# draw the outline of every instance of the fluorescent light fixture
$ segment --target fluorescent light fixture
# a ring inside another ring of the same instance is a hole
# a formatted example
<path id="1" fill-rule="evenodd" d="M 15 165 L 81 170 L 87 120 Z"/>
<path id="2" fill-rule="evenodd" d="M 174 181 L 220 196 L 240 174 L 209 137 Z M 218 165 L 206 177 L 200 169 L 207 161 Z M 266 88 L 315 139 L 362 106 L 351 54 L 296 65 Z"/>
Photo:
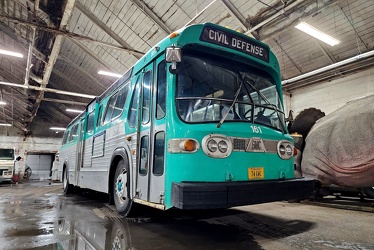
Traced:
<path id="1" fill-rule="evenodd" d="M 58 127 L 50 127 L 51 130 L 64 131 L 66 130 L 66 128 Z"/>
<path id="2" fill-rule="evenodd" d="M 13 125 L 6 123 L 5 123 L 0 123 L 0 126 L 8 126 L 9 127 Z"/>
<path id="3" fill-rule="evenodd" d="M 2 101 L 0 101 L 0 105 L 6 105 L 6 102 Z"/>
<path id="4" fill-rule="evenodd" d="M 100 70 L 98 73 L 98 74 L 110 76 L 119 78 L 120 77 L 123 75 L 119 74 L 118 74 L 110 72 Z"/>
<path id="5" fill-rule="evenodd" d="M 76 113 L 82 113 L 83 111 L 82 110 L 70 109 L 66 109 L 66 111 Z"/>
<path id="6" fill-rule="evenodd" d="M 19 53 L 6 50 L 4 50 L 0 49 L 0 54 L 2 54 L 16 57 L 23 58 L 23 55 Z"/>
<path id="7" fill-rule="evenodd" d="M 304 22 L 302 22 L 297 25 L 294 27 L 318 39 L 332 46 L 336 45 L 340 43 L 340 41 L 322 32 L 310 25 Z"/>

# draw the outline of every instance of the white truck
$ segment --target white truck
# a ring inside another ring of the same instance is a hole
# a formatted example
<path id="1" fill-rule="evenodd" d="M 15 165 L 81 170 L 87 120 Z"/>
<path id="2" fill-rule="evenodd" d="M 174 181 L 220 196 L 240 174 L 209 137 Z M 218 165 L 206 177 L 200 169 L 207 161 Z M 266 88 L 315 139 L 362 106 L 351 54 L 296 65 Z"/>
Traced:
<path id="1" fill-rule="evenodd" d="M 0 182 L 11 182 L 14 176 L 15 166 L 15 162 L 21 159 L 20 158 L 20 157 L 15 158 L 15 152 L 14 148 L 0 148 Z"/>

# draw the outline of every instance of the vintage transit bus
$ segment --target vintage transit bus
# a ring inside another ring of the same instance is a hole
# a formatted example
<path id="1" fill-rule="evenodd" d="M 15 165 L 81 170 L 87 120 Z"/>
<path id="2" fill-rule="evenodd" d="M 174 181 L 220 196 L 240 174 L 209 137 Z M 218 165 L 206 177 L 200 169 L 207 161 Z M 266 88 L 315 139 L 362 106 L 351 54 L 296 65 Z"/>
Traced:
<path id="1" fill-rule="evenodd" d="M 189 26 L 171 34 L 156 45 L 106 91 L 90 103 L 83 112 L 68 125 L 64 135 L 60 155 L 64 192 L 69 193 L 76 187 L 91 189 L 109 194 L 119 213 L 127 216 L 135 202 L 161 209 L 204 209 L 221 208 L 290 199 L 303 199 L 313 195 L 315 187 L 315 181 L 295 178 L 293 161 L 294 149 L 292 139 L 286 130 L 278 62 L 268 46 L 243 34 L 209 23 Z"/>

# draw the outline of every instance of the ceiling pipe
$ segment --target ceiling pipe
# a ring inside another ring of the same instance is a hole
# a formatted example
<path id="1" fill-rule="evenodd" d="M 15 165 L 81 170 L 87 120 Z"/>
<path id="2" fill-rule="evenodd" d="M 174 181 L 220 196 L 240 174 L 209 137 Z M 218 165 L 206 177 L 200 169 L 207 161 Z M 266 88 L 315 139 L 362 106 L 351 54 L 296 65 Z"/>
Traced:
<path id="1" fill-rule="evenodd" d="M 329 70 L 348 64 L 359 60 L 362 59 L 367 58 L 374 55 L 374 50 L 361 54 L 355 56 L 345 60 L 329 65 L 313 71 L 306 73 L 290 79 L 282 81 L 282 85 L 288 84 L 305 78 L 316 75 L 317 74 L 322 73 Z"/>

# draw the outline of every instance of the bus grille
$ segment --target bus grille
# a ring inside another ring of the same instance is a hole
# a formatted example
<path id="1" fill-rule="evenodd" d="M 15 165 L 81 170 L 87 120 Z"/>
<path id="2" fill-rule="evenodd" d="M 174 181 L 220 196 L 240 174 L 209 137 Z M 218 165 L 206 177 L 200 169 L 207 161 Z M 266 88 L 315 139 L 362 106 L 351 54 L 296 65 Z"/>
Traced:
<path id="1" fill-rule="evenodd" d="M 250 138 L 247 139 L 243 138 L 231 138 L 231 140 L 233 144 L 233 151 L 246 151 L 247 148 L 250 141 Z M 270 153 L 276 153 L 277 151 L 277 147 L 278 141 L 274 140 L 262 140 L 263 144 L 265 148 L 265 152 Z"/>
<path id="2" fill-rule="evenodd" d="M 233 150 L 238 151 L 245 151 L 246 145 L 245 139 L 240 139 L 234 138 L 233 141 Z"/>

